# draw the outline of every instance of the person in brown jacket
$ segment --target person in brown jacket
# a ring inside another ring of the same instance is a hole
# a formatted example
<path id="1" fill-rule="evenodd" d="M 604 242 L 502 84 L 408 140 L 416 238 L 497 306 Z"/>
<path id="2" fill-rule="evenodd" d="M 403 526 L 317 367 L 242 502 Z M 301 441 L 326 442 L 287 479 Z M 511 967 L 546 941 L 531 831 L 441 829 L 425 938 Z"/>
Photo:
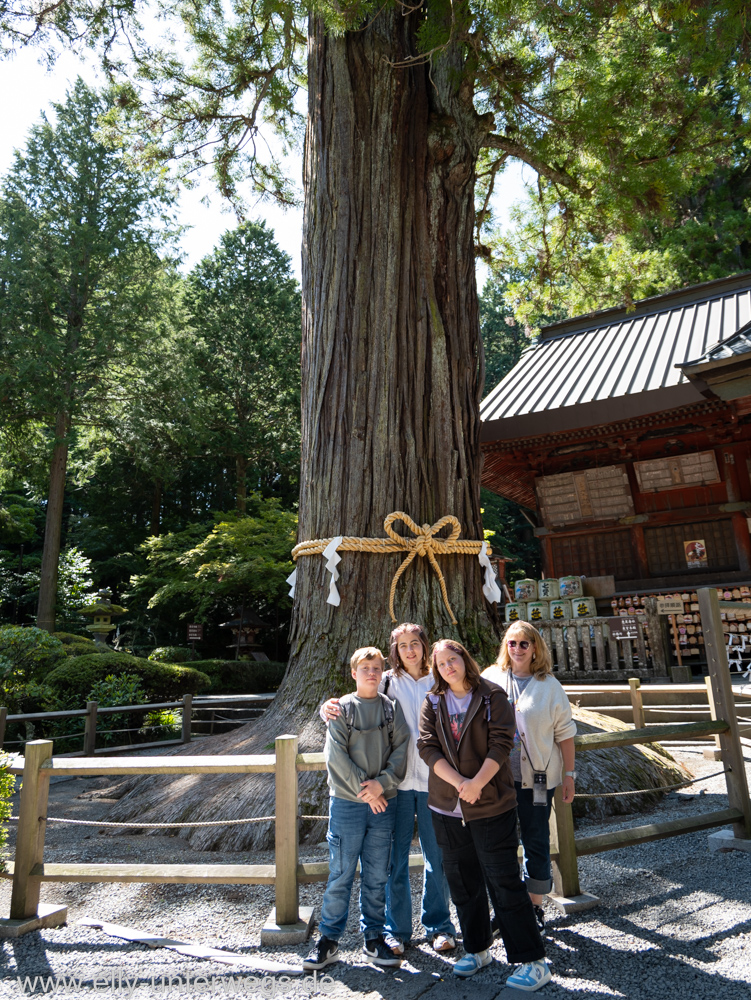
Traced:
<path id="1" fill-rule="evenodd" d="M 435 686 L 422 705 L 418 751 L 430 770 L 428 796 L 436 838 L 443 854 L 444 870 L 460 922 L 466 955 L 454 965 L 454 974 L 466 979 L 491 962 L 492 930 L 485 886 L 490 893 L 509 963 L 519 966 L 507 980 L 507 986 L 534 992 L 551 980 L 543 943 L 528 894 L 519 872 L 515 789 L 509 761 L 515 730 L 514 714 L 504 690 L 481 677 L 479 667 L 463 645 L 450 639 L 434 643 L 430 658 Z"/>

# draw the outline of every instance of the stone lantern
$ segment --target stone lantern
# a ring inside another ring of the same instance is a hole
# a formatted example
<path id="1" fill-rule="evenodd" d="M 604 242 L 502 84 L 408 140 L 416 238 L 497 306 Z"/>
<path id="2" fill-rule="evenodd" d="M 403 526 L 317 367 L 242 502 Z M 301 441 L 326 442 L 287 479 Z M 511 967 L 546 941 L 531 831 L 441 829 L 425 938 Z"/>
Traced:
<path id="1" fill-rule="evenodd" d="M 116 627 L 112 622 L 112 617 L 118 617 L 126 613 L 127 609 L 112 603 L 112 593 L 108 588 L 99 591 L 93 603 L 81 609 L 81 613 L 93 619 L 92 624 L 86 626 L 87 630 L 93 633 L 96 643 L 105 646 L 106 642 L 106 636 Z"/>

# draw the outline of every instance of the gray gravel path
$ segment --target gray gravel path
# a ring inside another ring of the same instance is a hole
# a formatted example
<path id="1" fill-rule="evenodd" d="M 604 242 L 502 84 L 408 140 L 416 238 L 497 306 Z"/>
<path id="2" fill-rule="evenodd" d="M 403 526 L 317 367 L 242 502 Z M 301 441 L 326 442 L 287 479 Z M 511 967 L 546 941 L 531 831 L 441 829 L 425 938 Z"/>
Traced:
<path id="1" fill-rule="evenodd" d="M 318 982 L 256 978 L 244 971 L 130 943 L 80 925 L 80 918 L 90 917 L 172 937 L 293 964 L 299 963 L 309 946 L 258 953 L 260 929 L 273 903 L 273 886 L 231 886 L 47 884 L 42 887 L 42 900 L 69 904 L 69 924 L 0 943 L 0 998 L 22 995 L 18 977 L 28 977 L 27 996 L 35 977 L 52 978 L 53 996 L 162 998 L 226 996 L 308 997 L 332 995 L 343 1000 L 352 995 L 399 1000 L 519 1000 L 521 993 L 503 988 L 508 971 L 502 944 L 493 948 L 495 963 L 467 982 L 458 982 L 451 974 L 452 958 L 436 956 L 424 938 L 418 938 L 399 971 L 381 971 L 363 962 L 355 912 L 342 942 L 343 961 L 326 969 L 330 978 Z M 592 911 L 564 918 L 548 903 L 548 955 L 555 979 L 539 994 L 551 1000 L 623 997 L 632 1000 L 751 1000 L 751 855 L 739 852 L 709 853 L 706 833 L 697 833 L 580 859 L 581 889 L 599 895 L 602 904 Z M 52 861 L 234 862 L 251 860 L 243 854 L 202 854 L 190 849 L 180 837 L 120 836 L 49 824 L 45 860 Z M 670 794 L 654 811 L 600 824 L 583 821 L 577 829 L 584 835 L 726 806 L 721 776 L 696 789 Z M 102 786 L 102 778 L 53 783 L 49 814 L 104 818 L 110 802 L 87 795 Z M 704 760 L 699 749 L 687 749 L 678 755 L 696 774 L 719 770 L 717 762 Z M 301 886 L 301 903 L 320 907 L 323 885 Z M 8 915 L 10 883 L 0 884 L 0 914 Z M 326 858 L 322 845 L 301 850 L 305 860 Z M 413 876 L 413 898 L 419 900 L 420 875 Z M 253 856 L 255 864 L 273 860 L 267 852 Z M 68 977 L 68 985 L 53 986 L 57 977 Z M 37 978 L 35 995 L 43 995 L 41 981 Z"/>

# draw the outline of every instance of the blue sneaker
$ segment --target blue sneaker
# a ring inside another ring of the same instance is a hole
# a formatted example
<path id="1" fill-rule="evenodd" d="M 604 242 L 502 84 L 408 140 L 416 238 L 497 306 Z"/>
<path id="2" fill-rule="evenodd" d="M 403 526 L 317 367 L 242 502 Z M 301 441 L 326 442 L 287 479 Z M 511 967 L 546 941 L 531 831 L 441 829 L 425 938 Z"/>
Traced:
<path id="1" fill-rule="evenodd" d="M 506 981 L 506 986 L 517 989 L 530 992 L 536 991 L 548 983 L 552 977 L 547 963 L 542 959 L 519 966 Z"/>
<path id="2" fill-rule="evenodd" d="M 478 953 L 467 953 L 463 958 L 456 962 L 453 968 L 454 975 L 464 979 L 473 976 L 483 968 L 492 962 L 492 957 L 489 950 L 485 950 Z"/>

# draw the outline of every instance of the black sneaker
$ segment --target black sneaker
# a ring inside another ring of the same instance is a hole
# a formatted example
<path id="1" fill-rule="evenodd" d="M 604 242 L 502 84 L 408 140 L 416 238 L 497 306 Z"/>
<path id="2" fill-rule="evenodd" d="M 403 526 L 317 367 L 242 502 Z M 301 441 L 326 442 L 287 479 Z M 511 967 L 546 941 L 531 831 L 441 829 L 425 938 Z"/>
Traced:
<path id="1" fill-rule="evenodd" d="M 322 968 L 339 960 L 338 951 L 338 942 L 332 940 L 322 935 L 302 964 L 303 970 L 317 970 Z"/>
<path id="2" fill-rule="evenodd" d="M 387 946 L 384 941 L 383 936 L 379 935 L 377 938 L 366 941 L 363 948 L 364 954 L 375 964 L 381 966 L 386 966 L 397 967 L 401 965 L 402 959 L 400 956 L 396 956 Z"/>
<path id="3" fill-rule="evenodd" d="M 534 912 L 538 928 L 542 937 L 545 935 L 545 915 L 542 906 L 538 905 L 533 905 Z"/>

